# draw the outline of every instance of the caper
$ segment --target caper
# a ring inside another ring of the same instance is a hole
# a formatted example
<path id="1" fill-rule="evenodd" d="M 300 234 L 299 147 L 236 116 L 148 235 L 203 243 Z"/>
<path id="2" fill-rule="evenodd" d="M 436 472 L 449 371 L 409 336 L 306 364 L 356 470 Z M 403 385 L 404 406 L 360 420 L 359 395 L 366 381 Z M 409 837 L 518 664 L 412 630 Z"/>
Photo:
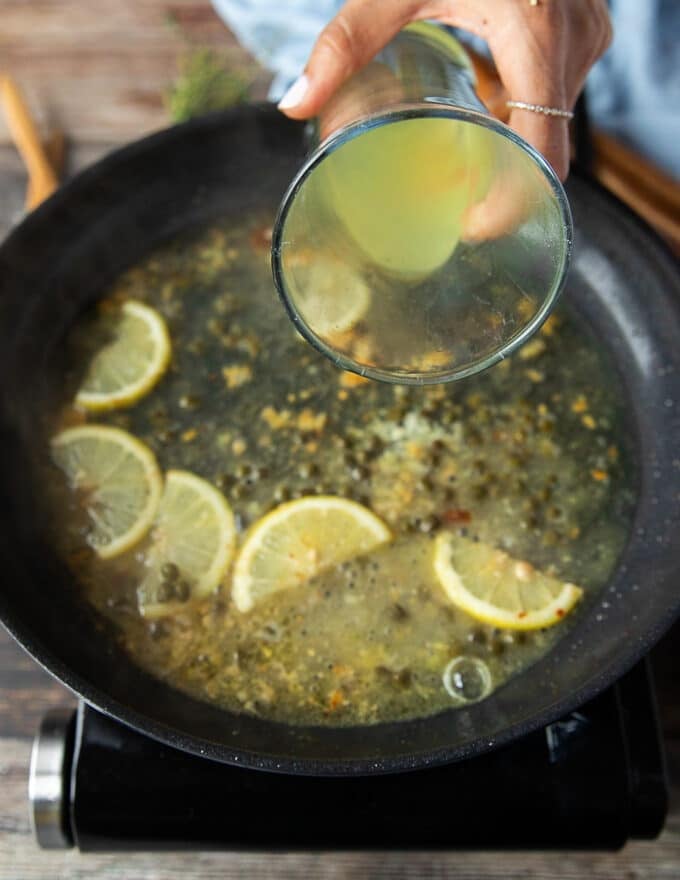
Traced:
<path id="1" fill-rule="evenodd" d="M 161 565 L 161 574 L 165 581 L 172 582 L 176 581 L 179 577 L 180 573 L 178 566 L 170 561 Z"/>
<path id="2" fill-rule="evenodd" d="M 288 501 L 291 497 L 291 490 L 286 486 L 280 485 L 275 488 L 273 495 L 275 501 L 280 502 Z"/>
<path id="3" fill-rule="evenodd" d="M 484 645 L 487 643 L 487 635 L 485 631 L 479 628 L 476 628 L 469 633 L 467 637 L 468 641 L 475 644 Z"/>
<path id="4" fill-rule="evenodd" d="M 180 601 L 186 601 L 189 599 L 191 592 L 191 588 L 189 583 L 185 580 L 181 580 L 175 587 L 175 597 Z"/>
<path id="5" fill-rule="evenodd" d="M 367 480 L 371 475 L 370 469 L 364 465 L 358 464 L 355 467 L 351 468 L 350 473 L 351 478 L 356 481 L 360 481 Z"/>
<path id="6" fill-rule="evenodd" d="M 215 481 L 216 485 L 220 490 L 224 491 L 230 489 L 234 485 L 235 479 L 233 475 L 226 473 L 218 475 Z"/>
<path id="7" fill-rule="evenodd" d="M 422 414 L 427 417 L 434 416 L 438 415 L 441 410 L 441 402 L 437 401 L 427 401 L 422 408 Z"/>
<path id="8" fill-rule="evenodd" d="M 424 517 L 420 520 L 419 526 L 419 530 L 425 533 L 429 533 L 437 529 L 440 525 L 440 521 L 438 517 L 432 514 L 431 515 Z"/>
<path id="9" fill-rule="evenodd" d="M 315 463 L 311 462 L 303 462 L 298 469 L 298 475 L 303 479 L 309 479 L 310 477 L 318 475 L 319 471 L 318 467 Z"/>
<path id="10" fill-rule="evenodd" d="M 404 606 L 400 604 L 395 602 L 390 607 L 390 616 L 396 621 L 403 621 L 407 619 L 410 615 L 408 611 Z"/>
<path id="11" fill-rule="evenodd" d="M 162 602 L 168 601 L 173 598 L 174 590 L 174 585 L 169 581 L 162 581 L 159 587 L 157 595 L 158 600 Z"/>
<path id="12" fill-rule="evenodd" d="M 383 452 L 385 448 L 385 444 L 383 440 L 377 435 L 372 435 L 369 442 L 368 446 L 368 450 L 372 453 L 379 454 Z"/>
<path id="13" fill-rule="evenodd" d="M 234 473 L 237 478 L 242 479 L 251 475 L 253 469 L 251 465 L 246 463 L 244 463 L 237 466 Z"/>
<path id="14" fill-rule="evenodd" d="M 397 674 L 396 678 L 396 682 L 400 688 L 407 688 L 411 685 L 412 681 L 412 674 L 410 669 L 404 668 Z"/>
<path id="15" fill-rule="evenodd" d="M 121 612 L 130 613 L 133 611 L 133 607 L 129 599 L 125 597 L 108 597 L 106 600 L 106 607 L 112 610 Z"/>
<path id="16" fill-rule="evenodd" d="M 196 395 L 190 394 L 184 394 L 178 399 L 178 404 L 181 409 L 193 410 L 199 407 L 200 403 L 200 399 Z"/>
<path id="17" fill-rule="evenodd" d="M 147 630 L 151 639 L 156 640 L 161 638 L 167 636 L 168 632 L 166 627 L 162 621 L 151 621 L 148 626 Z"/>
<path id="18" fill-rule="evenodd" d="M 186 347 L 188 351 L 199 356 L 203 355 L 205 352 L 205 345 L 203 341 L 199 339 L 191 341 Z"/>

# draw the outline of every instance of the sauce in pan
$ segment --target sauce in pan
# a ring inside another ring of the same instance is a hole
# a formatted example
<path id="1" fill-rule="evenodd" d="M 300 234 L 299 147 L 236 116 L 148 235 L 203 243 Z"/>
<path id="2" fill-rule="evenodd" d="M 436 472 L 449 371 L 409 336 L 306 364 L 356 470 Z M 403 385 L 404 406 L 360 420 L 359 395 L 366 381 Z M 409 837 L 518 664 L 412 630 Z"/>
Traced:
<path id="1" fill-rule="evenodd" d="M 575 317 L 561 309 L 517 355 L 480 376 L 447 386 L 407 387 L 368 382 L 338 370 L 299 338 L 274 295 L 269 266 L 267 218 L 257 217 L 238 225 L 226 221 L 165 245 L 121 277 L 107 295 L 111 301 L 135 299 L 154 307 L 167 321 L 173 352 L 170 368 L 159 384 L 133 407 L 87 416 L 67 406 L 54 430 L 79 421 L 122 427 L 153 449 L 162 470 L 185 468 L 206 479 L 223 493 L 235 515 L 238 545 L 249 527 L 281 502 L 309 495 L 340 495 L 365 505 L 388 525 L 394 540 L 368 554 L 346 562 L 304 584 L 267 597 L 243 614 L 231 599 L 231 571 L 215 594 L 151 620 L 140 615 L 135 598 L 143 564 L 138 547 L 111 560 L 101 559 L 86 546 L 83 514 L 58 469 L 50 466 L 51 502 L 60 513 L 54 538 L 90 602 L 113 622 L 120 644 L 138 664 L 175 687 L 229 709 L 298 724 L 349 725 L 425 716 L 483 697 L 542 657 L 586 608 L 611 573 L 627 535 L 634 501 L 619 381 L 605 356 Z M 436 537 L 448 531 L 468 541 L 491 545 L 523 563 L 584 588 L 584 600 L 556 626 L 529 631 L 498 628 L 470 616 L 452 602 L 432 568 Z M 86 317 L 72 332 L 68 391 L 74 393 L 98 338 Z"/>

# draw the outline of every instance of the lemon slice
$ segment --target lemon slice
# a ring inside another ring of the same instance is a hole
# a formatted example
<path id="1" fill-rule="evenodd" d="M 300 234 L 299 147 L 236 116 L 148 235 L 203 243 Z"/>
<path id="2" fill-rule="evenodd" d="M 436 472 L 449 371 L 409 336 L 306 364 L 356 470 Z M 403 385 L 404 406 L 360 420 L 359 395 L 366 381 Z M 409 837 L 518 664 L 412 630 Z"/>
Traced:
<path id="1" fill-rule="evenodd" d="M 164 320 L 155 310 L 133 299 L 124 303 L 121 309 L 102 317 L 103 326 L 111 336 L 111 340 L 94 355 L 76 399 L 76 404 L 90 411 L 104 411 L 132 405 L 148 393 L 163 375 L 169 363 L 171 351 L 170 339 Z"/>
<path id="2" fill-rule="evenodd" d="M 189 600 L 206 597 L 216 589 L 223 578 L 233 555 L 235 543 L 235 525 L 233 513 L 223 495 L 209 483 L 189 471 L 171 470 L 166 475 L 165 486 L 150 535 L 150 543 L 145 556 L 146 572 L 137 592 L 139 608 L 144 617 L 152 618 L 174 613 Z"/>
<path id="3" fill-rule="evenodd" d="M 112 558 L 128 550 L 143 538 L 151 525 L 160 500 L 162 489 L 162 477 L 154 456 L 150 449 L 130 434 L 119 429 L 94 425 L 87 425 L 67 429 L 55 436 L 51 442 L 53 460 L 65 474 L 71 487 L 82 494 L 83 504 L 93 526 L 86 539 L 101 558 Z"/>
<path id="4" fill-rule="evenodd" d="M 435 571 L 447 595 L 456 606 L 478 620 L 502 629 L 530 630 L 548 627 L 559 623 L 581 598 L 583 590 L 571 583 L 565 583 L 540 572 L 527 563 L 514 559 L 504 552 L 487 545 L 442 532 L 437 538 L 435 546 L 434 564 Z"/>
<path id="5" fill-rule="evenodd" d="M 390 530 L 371 511 L 357 503 L 336 496 L 319 496 L 304 498 L 280 505 L 257 522 L 246 539 L 235 564 L 232 588 L 233 601 L 240 612 L 247 612 L 257 603 L 276 592 L 303 584 L 315 576 L 347 560 L 371 551 L 391 538 Z"/>
<path id="6" fill-rule="evenodd" d="M 371 291 L 365 280 L 350 267 L 330 257 L 305 255 L 305 259 L 290 257 L 285 267 L 293 282 L 295 306 L 311 329 L 321 338 L 348 332 L 361 320 L 368 310 L 371 300 Z"/>

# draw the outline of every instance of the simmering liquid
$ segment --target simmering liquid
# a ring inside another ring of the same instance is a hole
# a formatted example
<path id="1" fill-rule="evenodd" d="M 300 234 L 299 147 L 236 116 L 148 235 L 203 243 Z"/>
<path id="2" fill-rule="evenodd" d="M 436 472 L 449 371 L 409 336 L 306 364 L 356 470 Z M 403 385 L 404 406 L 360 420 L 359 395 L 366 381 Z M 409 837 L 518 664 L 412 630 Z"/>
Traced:
<path id="1" fill-rule="evenodd" d="M 86 524 L 58 469 L 47 465 L 56 544 L 89 602 L 114 623 L 119 645 L 138 664 L 174 687 L 228 709 L 297 724 L 352 725 L 430 715 L 480 696 L 481 668 L 493 690 L 543 656 L 587 608 L 612 571 L 628 532 L 633 499 L 619 383 L 610 365 L 583 325 L 563 310 L 516 357 L 466 382 L 423 388 L 374 384 L 340 371 L 299 338 L 274 297 L 268 263 L 268 216 L 229 220 L 163 246 L 119 279 L 107 295 L 114 300 L 142 299 L 161 312 L 167 321 L 173 344 L 172 367 L 158 386 L 134 407 L 87 419 L 127 429 L 152 447 L 162 468 L 188 469 L 217 485 L 234 509 L 241 543 L 249 526 L 282 501 L 310 494 L 337 494 L 364 503 L 391 527 L 394 542 L 298 587 L 271 596 L 248 613 L 239 613 L 230 597 L 230 573 L 216 595 L 161 620 L 145 621 L 135 605 L 141 570 L 136 551 L 106 562 L 86 549 Z M 434 574 L 432 560 L 435 536 L 446 528 L 464 532 L 584 588 L 586 598 L 564 622 L 546 631 L 511 633 L 479 623 L 452 605 Z M 70 400 L 98 341 L 86 316 L 69 339 L 73 371 L 64 378 L 65 395 Z M 444 673 L 456 656 L 468 661 L 446 687 Z M 84 417 L 66 405 L 54 429 Z"/>

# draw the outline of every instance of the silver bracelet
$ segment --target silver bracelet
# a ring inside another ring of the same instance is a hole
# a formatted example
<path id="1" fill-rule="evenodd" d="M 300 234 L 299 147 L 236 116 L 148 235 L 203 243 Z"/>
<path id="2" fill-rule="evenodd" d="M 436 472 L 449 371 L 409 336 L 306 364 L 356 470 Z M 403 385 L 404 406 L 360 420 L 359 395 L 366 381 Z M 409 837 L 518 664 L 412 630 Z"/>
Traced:
<path id="1" fill-rule="evenodd" d="M 574 113 L 570 111 L 552 107 L 519 101 L 514 101 L 510 100 L 505 102 L 508 108 L 520 109 L 541 114 L 548 116 L 563 118 L 570 120 L 574 118 Z"/>

